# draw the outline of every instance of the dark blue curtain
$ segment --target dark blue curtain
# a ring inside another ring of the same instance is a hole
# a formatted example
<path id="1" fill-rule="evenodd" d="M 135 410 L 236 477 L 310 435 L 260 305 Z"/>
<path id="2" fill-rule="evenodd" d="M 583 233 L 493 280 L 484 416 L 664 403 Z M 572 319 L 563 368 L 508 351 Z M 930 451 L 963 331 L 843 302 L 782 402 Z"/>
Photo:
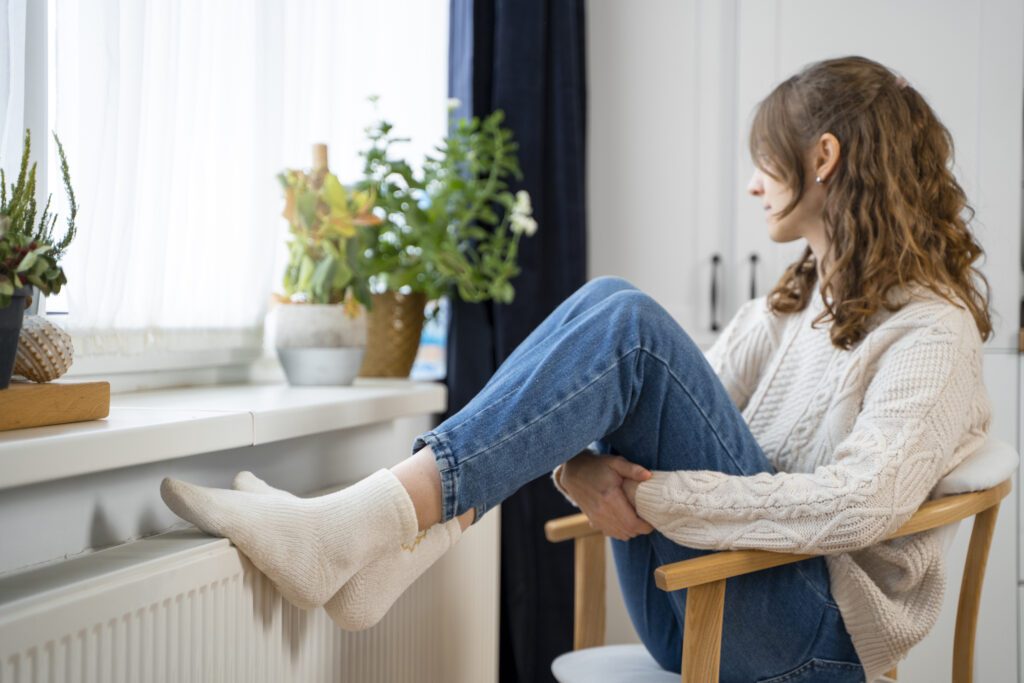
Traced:
<path id="1" fill-rule="evenodd" d="M 468 304 L 453 297 L 447 344 L 448 415 L 456 413 L 480 390 L 502 362 L 550 312 L 586 281 L 585 123 L 586 103 L 584 18 L 583 0 L 451 0 L 449 78 L 450 94 L 462 101 L 460 114 L 483 116 L 502 108 L 520 146 L 519 155 L 524 178 L 519 187 L 530 192 L 539 231 L 520 242 L 519 263 L 523 272 L 514 280 L 515 298 L 511 304 Z M 543 538 L 543 524 L 549 519 L 575 512 L 544 476 L 523 487 L 502 504 L 501 613 L 500 682 L 509 683 L 553 681 L 549 665 L 555 656 L 572 648 L 572 543 L 550 544 Z"/>

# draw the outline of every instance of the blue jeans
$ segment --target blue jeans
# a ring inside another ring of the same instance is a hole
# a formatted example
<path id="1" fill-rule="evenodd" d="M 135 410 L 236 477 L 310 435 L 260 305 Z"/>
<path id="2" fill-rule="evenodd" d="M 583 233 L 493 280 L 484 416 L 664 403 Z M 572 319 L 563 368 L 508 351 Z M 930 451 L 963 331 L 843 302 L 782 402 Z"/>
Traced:
<path id="1" fill-rule="evenodd" d="M 727 392 L 695 343 L 656 301 L 620 277 L 598 277 L 587 283 L 565 300 L 510 355 L 485 386 L 462 410 L 414 440 L 413 453 L 430 444 L 438 464 L 442 485 L 443 521 L 475 508 L 476 519 L 524 485 L 595 443 L 603 453 L 617 453 L 652 470 L 713 470 L 739 475 L 774 471 Z M 727 582 L 720 680 L 743 682 L 863 681 L 864 673 L 831 592 L 824 559 L 812 559 L 731 579 Z M 626 541 L 611 540 L 625 605 L 644 645 L 664 669 L 680 672 L 686 591 L 666 593 L 655 586 L 653 572 L 659 565 L 700 556 L 709 552 L 679 545 L 656 532 Z"/>

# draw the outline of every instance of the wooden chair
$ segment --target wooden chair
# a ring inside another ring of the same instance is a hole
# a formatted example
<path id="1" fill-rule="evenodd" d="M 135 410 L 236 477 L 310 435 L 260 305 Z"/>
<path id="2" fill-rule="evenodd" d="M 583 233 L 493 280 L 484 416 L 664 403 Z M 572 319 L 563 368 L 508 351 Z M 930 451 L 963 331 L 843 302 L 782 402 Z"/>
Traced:
<path id="1" fill-rule="evenodd" d="M 972 682 L 974 643 L 984 573 L 1001 500 L 1012 490 L 1010 478 L 1018 463 L 1018 454 L 1011 445 L 990 437 L 981 449 L 945 477 L 935 489 L 933 500 L 926 501 L 910 520 L 888 538 L 898 538 L 975 517 L 960 590 L 954 641 L 952 679 L 954 683 Z M 604 535 L 591 528 L 584 513 L 549 521 L 544 528 L 550 542 L 575 540 L 575 563 L 574 651 L 557 657 L 551 669 L 561 683 L 592 682 L 667 682 L 679 680 L 676 675 L 660 668 L 642 645 L 603 646 L 605 625 L 604 585 L 605 565 Z M 741 550 L 716 553 L 658 567 L 655 572 L 656 586 L 665 591 L 688 589 L 685 618 L 681 679 L 684 683 L 709 683 L 718 682 L 726 579 L 802 560 L 814 556 L 753 550 Z M 886 675 L 896 681 L 896 670 Z"/>

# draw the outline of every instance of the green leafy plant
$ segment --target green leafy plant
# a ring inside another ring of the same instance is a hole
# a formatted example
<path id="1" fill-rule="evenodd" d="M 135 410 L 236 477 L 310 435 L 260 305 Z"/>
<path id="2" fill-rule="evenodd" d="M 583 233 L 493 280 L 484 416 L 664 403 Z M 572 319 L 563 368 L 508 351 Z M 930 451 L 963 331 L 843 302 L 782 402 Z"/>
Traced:
<path id="1" fill-rule="evenodd" d="M 508 304 L 515 297 L 511 281 L 521 271 L 516 262 L 521 235 L 533 235 L 537 228 L 527 192 L 511 192 L 508 181 L 522 178 L 512 132 L 503 125 L 504 113 L 499 109 L 487 117 L 451 121 L 450 132 L 432 154 L 427 156 L 418 175 L 403 158 L 394 156 L 393 146 L 407 139 L 395 136 L 392 124 L 382 119 L 367 129 L 370 145 L 364 153 L 364 176 L 358 187 L 377 195 L 377 214 L 384 220 L 365 256 L 369 273 L 389 291 L 409 287 L 409 291 L 426 293 L 428 301 L 444 295 L 454 286 L 462 300 L 476 302 L 491 299 Z"/>
<path id="2" fill-rule="evenodd" d="M 50 196 L 39 214 L 36 199 L 36 163 L 29 164 L 31 145 L 30 131 L 26 130 L 23 151 L 17 181 L 8 187 L 6 176 L 0 168 L 0 308 L 9 306 L 15 289 L 32 284 L 44 295 L 58 293 L 67 280 L 59 262 L 76 234 L 75 220 L 78 208 L 72 187 L 65 153 L 58 136 L 54 133 L 65 191 L 68 197 L 70 211 L 64 236 L 57 242 L 53 235 L 58 216 L 50 212 Z"/>
<path id="3" fill-rule="evenodd" d="M 278 176 L 285 193 L 286 204 L 283 215 L 289 222 L 291 238 L 288 244 L 289 260 L 284 276 L 284 300 L 326 304 L 343 303 L 350 318 L 357 315 L 360 303 L 369 308 L 371 299 L 367 275 L 364 271 L 360 250 L 373 241 L 374 227 L 382 221 L 371 212 L 374 201 L 372 193 L 363 191 L 349 192 L 334 175 L 325 169 L 315 169 L 310 172 L 287 170 Z"/>

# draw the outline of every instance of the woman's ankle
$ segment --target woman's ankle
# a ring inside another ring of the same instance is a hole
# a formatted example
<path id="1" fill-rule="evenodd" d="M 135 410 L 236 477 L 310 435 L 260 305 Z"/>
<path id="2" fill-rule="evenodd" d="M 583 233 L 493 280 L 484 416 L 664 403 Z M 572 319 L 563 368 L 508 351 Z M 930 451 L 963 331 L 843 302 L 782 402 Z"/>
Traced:
<path id="1" fill-rule="evenodd" d="M 458 520 L 460 524 L 461 530 L 464 531 L 472 524 L 475 519 L 475 509 L 471 508 L 461 515 L 458 516 Z"/>
<path id="2" fill-rule="evenodd" d="M 442 509 L 441 492 L 441 481 L 435 458 L 430 446 L 426 446 L 390 469 L 405 488 L 415 508 L 420 531 L 428 529 L 441 520 Z"/>

